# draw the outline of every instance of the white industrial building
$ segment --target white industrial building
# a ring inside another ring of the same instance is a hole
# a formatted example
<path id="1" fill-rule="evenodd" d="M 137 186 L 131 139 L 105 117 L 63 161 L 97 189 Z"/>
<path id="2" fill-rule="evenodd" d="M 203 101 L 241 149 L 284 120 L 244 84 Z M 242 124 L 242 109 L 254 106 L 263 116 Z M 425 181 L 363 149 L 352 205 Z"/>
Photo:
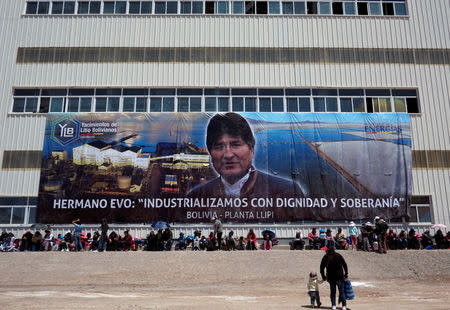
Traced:
<path id="1" fill-rule="evenodd" d="M 0 227 L 4 230 L 20 232 L 35 222 L 41 160 L 47 114 L 55 112 L 69 113 L 202 111 L 327 112 L 357 113 L 362 112 L 409 112 L 411 119 L 413 156 L 411 217 L 403 222 L 390 224 L 423 231 L 435 223 L 450 225 L 450 0 L 292 1 L 82 1 L 0 0 L 0 163 Z M 273 227 L 280 237 L 291 237 L 298 227 L 307 230 L 316 223 L 280 223 L 271 225 L 230 225 L 240 234 L 249 227 Z M 144 236 L 148 226 L 120 224 L 132 228 L 132 233 Z M 187 231 L 194 226 L 179 224 L 174 228 Z M 306 90 L 301 101 L 293 89 Z M 320 223 L 334 227 L 347 224 L 343 223 Z"/>

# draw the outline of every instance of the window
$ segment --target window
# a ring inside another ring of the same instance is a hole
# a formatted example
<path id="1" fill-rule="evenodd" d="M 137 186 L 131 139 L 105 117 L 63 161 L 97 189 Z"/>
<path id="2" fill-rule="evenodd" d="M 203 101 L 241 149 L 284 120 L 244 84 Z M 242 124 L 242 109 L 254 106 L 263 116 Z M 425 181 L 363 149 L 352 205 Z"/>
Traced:
<path id="1" fill-rule="evenodd" d="M 282 2 L 282 13 L 288 15 L 289 13 L 289 15 L 294 13 L 293 4 L 292 2 Z"/>
<path id="2" fill-rule="evenodd" d="M 340 102 L 340 111 L 343 112 L 365 112 L 364 95 L 364 90 L 360 89 L 341 89 L 339 90 Z"/>
<path id="3" fill-rule="evenodd" d="M 26 14 L 49 14 L 50 2 L 48 1 L 28 1 L 26 7 Z"/>
<path id="4" fill-rule="evenodd" d="M 331 9 L 330 2 L 326 2 L 320 1 L 319 4 L 319 14 L 323 14 L 326 15 L 331 14 Z"/>
<path id="5" fill-rule="evenodd" d="M 413 89 L 353 89 L 303 88 L 299 89 L 289 88 L 275 88 L 271 89 L 259 88 L 216 88 L 194 89 L 180 88 L 176 89 L 138 88 L 109 88 L 87 89 L 76 88 L 62 89 L 44 89 L 14 89 L 12 108 L 12 113 L 57 113 L 66 112 L 70 113 L 89 112 L 172 112 L 176 111 L 191 112 L 208 111 L 206 112 L 221 111 L 252 112 L 256 111 L 265 112 L 339 112 L 354 113 L 358 112 L 379 113 L 391 112 L 410 113 L 419 113 L 417 90 Z"/>
<path id="6" fill-rule="evenodd" d="M 38 110 L 38 104 L 40 93 L 40 89 L 17 89 L 14 91 L 13 106 L 12 112 L 17 113 L 36 113 Z"/>
<path id="7" fill-rule="evenodd" d="M 344 5 L 344 13 L 347 15 L 356 15 L 356 10 L 355 3 L 353 2 L 345 2 Z"/>
<path id="8" fill-rule="evenodd" d="M 95 106 L 95 111 L 98 112 L 119 112 L 120 105 L 120 101 L 121 89 L 97 89 L 96 91 Z"/>
<path id="9" fill-rule="evenodd" d="M 365 2 L 358 2 L 357 5 L 358 11 L 358 15 L 368 15 L 368 10 L 367 3 Z"/>
<path id="10" fill-rule="evenodd" d="M 394 15 L 394 7 L 393 3 L 391 3 L 387 2 L 389 3 L 384 3 L 382 4 L 383 10 L 383 15 Z"/>
<path id="11" fill-rule="evenodd" d="M 232 13 L 235 14 L 244 14 L 244 2 L 242 1 L 233 1 L 232 3 L 233 9 Z"/>
<path id="12" fill-rule="evenodd" d="M 279 2 L 271 1 L 269 3 L 269 14 L 280 14 L 280 4 Z"/>
<path id="13" fill-rule="evenodd" d="M 205 106 L 204 111 L 207 112 L 216 112 L 214 111 L 223 112 L 230 111 L 229 106 L 229 93 L 230 93 L 229 89 L 206 89 L 204 90 L 205 96 Z"/>
<path id="14" fill-rule="evenodd" d="M 318 12 L 317 6 L 317 2 L 308 1 L 307 4 L 307 14 L 317 14 Z"/>
<path id="15" fill-rule="evenodd" d="M 412 196 L 411 200 L 410 211 L 410 222 L 421 223 L 431 223 L 431 197 L 429 196 Z"/>
<path id="16" fill-rule="evenodd" d="M 152 2 L 150 1 L 130 1 L 129 4 L 129 14 L 151 14 L 152 10 Z"/>
<path id="17" fill-rule="evenodd" d="M 174 112 L 175 108 L 175 97 L 176 89 L 150 89 L 150 112 Z"/>
<path id="18" fill-rule="evenodd" d="M 79 1 L 78 4 L 78 14 L 100 14 L 101 2 L 99 1 Z"/>
<path id="19" fill-rule="evenodd" d="M 203 2 L 199 1 L 192 1 L 194 2 L 188 1 L 182 1 L 181 4 L 181 14 L 202 14 L 203 12 Z"/>
<path id="20" fill-rule="evenodd" d="M 370 15 L 382 15 L 381 7 L 381 3 L 376 2 L 374 3 L 369 3 L 370 13 Z"/>
<path id="21" fill-rule="evenodd" d="M 69 89 L 69 95 L 68 99 L 67 112 L 91 112 L 91 108 L 93 100 L 94 90 L 92 89 Z"/>
<path id="22" fill-rule="evenodd" d="M 177 14 L 177 6 L 178 2 L 176 1 L 155 1 L 155 14 Z"/>
<path id="23" fill-rule="evenodd" d="M 126 8 L 127 2 L 125 1 L 104 1 L 103 4 L 103 13 L 106 14 L 125 14 L 126 12 Z"/>
<path id="24" fill-rule="evenodd" d="M 332 8 L 333 14 L 338 15 L 342 15 L 344 12 L 343 7 L 343 3 L 341 2 L 333 2 L 332 4 Z"/>
<path id="25" fill-rule="evenodd" d="M 124 97 L 123 98 L 123 104 L 122 111 L 125 112 L 147 112 L 147 100 L 148 90 L 146 89 L 124 89 L 123 92 Z"/>
<path id="26" fill-rule="evenodd" d="M 0 197 L 0 224 L 6 224 L 25 225 L 35 223 L 36 219 L 36 209 L 37 199 L 34 197 Z"/>
<path id="27" fill-rule="evenodd" d="M 450 168 L 450 151 L 440 150 L 412 150 L 412 165 L 414 169 L 446 169 Z"/>
<path id="28" fill-rule="evenodd" d="M 53 1 L 52 4 L 52 14 L 74 14 L 75 12 L 75 1 Z"/>
<path id="29" fill-rule="evenodd" d="M 22 150 L 20 151 L 4 151 L 3 156 L 2 169 L 41 169 L 42 151 L 34 151 Z"/>

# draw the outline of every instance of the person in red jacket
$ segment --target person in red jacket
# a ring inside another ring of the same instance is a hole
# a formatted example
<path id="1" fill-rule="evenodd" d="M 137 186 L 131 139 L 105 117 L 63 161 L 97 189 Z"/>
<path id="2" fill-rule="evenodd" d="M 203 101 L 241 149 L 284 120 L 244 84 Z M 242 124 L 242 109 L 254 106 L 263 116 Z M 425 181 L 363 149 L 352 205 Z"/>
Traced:
<path id="1" fill-rule="evenodd" d="M 254 229 L 250 229 L 248 234 L 247 235 L 247 242 L 246 249 L 249 250 L 256 250 L 257 248 L 257 242 L 256 235 L 253 230 Z"/>

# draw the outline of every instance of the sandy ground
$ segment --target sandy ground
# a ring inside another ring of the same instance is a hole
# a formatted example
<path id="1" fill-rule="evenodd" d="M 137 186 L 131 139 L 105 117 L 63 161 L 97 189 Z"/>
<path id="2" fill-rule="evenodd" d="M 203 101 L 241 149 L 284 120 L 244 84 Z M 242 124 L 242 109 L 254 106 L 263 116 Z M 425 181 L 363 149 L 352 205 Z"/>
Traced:
<path id="1" fill-rule="evenodd" d="M 65 252 L 0 253 L 1 276 L 0 281 L 0 309 L 203 309 L 310 309 L 306 286 L 309 271 L 319 271 L 320 260 L 324 253 L 320 251 L 293 251 L 276 249 L 272 251 L 216 252 L 106 252 L 102 253 L 86 252 L 81 253 Z M 450 309 L 450 251 L 392 251 L 386 255 L 353 251 L 341 251 L 349 266 L 349 275 L 354 287 L 356 299 L 348 302 L 348 309 Z M 321 286 L 322 309 L 331 309 L 328 284 L 324 282 Z"/>

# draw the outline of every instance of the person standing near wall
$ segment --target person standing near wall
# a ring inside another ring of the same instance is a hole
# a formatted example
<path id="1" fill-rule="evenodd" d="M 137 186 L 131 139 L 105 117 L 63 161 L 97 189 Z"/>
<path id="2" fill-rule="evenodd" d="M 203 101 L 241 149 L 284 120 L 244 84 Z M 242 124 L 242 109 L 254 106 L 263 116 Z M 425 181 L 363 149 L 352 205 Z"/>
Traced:
<path id="1" fill-rule="evenodd" d="M 375 232 L 377 236 L 378 242 L 378 252 L 381 254 L 385 254 L 387 253 L 386 248 L 386 234 L 389 228 L 386 222 L 381 218 L 377 216 L 376 218 L 375 216 Z"/>
<path id="2" fill-rule="evenodd" d="M 107 239 L 107 233 L 109 228 L 106 218 L 102 218 L 101 229 L 100 241 L 99 242 L 98 251 L 101 252 L 105 250 L 106 249 Z"/>
<path id="3" fill-rule="evenodd" d="M 339 299 L 342 303 L 342 310 L 346 310 L 346 303 L 345 286 L 345 281 L 348 277 L 348 270 L 347 265 L 343 257 L 338 253 L 336 253 L 333 246 L 329 245 L 327 248 L 326 253 L 322 259 L 320 266 L 320 272 L 323 280 L 329 281 L 330 289 L 330 297 L 332 305 L 332 310 L 336 310 L 336 287 L 338 288 L 339 294 Z"/>
<path id="4" fill-rule="evenodd" d="M 358 229 L 353 221 L 351 221 L 349 225 L 349 234 L 351 242 L 352 250 L 357 249 L 357 245 Z"/>
<path id="5" fill-rule="evenodd" d="M 74 234 L 73 232 L 74 237 L 75 247 L 75 251 L 83 251 L 83 246 L 81 242 L 81 234 L 84 227 L 81 223 L 80 219 L 79 219 L 72 221 L 73 226 L 74 224 Z"/>
<path id="6" fill-rule="evenodd" d="M 211 220 L 213 223 L 214 234 L 215 234 L 217 241 L 218 246 L 217 244 L 219 251 L 222 247 L 222 241 L 223 229 L 223 225 L 219 218 L 217 219 L 213 217 Z"/>

